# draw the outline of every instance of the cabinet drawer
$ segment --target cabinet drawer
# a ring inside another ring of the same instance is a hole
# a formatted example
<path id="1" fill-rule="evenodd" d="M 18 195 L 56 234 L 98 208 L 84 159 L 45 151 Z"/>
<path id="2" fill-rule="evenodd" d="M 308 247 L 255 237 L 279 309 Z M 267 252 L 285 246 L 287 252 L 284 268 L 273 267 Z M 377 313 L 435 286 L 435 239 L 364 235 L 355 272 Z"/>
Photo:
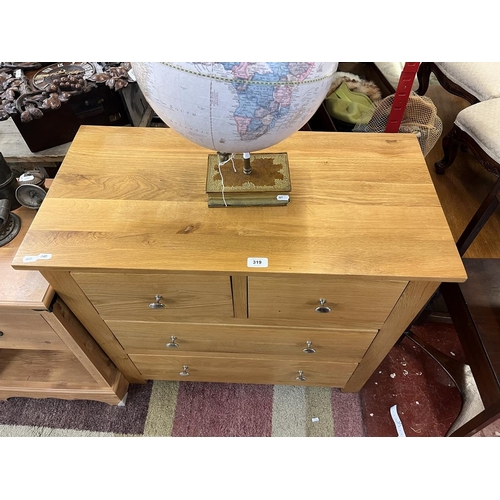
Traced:
<path id="1" fill-rule="evenodd" d="M 163 356 L 158 355 L 134 354 L 129 356 L 146 379 L 242 383 L 297 385 L 305 385 L 339 387 L 343 387 L 356 367 L 357 363 L 345 363 L 302 361 L 282 359 L 261 356 L 257 358 L 233 354 L 213 356 L 193 355 Z M 297 380 L 300 370 L 305 380 Z M 185 377 L 180 373 L 189 373 Z"/>
<path id="2" fill-rule="evenodd" d="M 255 326 L 182 324 L 107 321 L 108 325 L 128 353 L 162 354 L 160 355 L 198 352 L 225 353 L 237 353 L 257 355 L 268 354 L 279 356 L 294 356 L 316 360 L 347 362 L 359 362 L 377 333 L 376 331 L 322 330 L 295 328 L 271 328 Z"/>
<path id="3" fill-rule="evenodd" d="M 75 280 L 105 320 L 158 321 L 211 321 L 215 322 L 233 317 L 233 309 L 230 276 L 205 276 L 173 274 L 71 273 Z M 160 296 L 159 307 L 153 308 L 149 306 L 156 303 L 156 296 Z"/>
<path id="4" fill-rule="evenodd" d="M 277 324 L 288 324 L 296 326 L 312 325 L 335 328 L 354 329 L 380 329 L 407 284 L 406 281 L 385 280 L 351 277 L 307 276 L 296 277 L 280 276 L 275 277 L 257 276 L 249 276 L 248 281 L 248 301 L 249 319 L 254 320 L 264 320 L 268 323 Z M 321 307 L 320 299 L 325 300 L 324 307 Z"/>
<path id="5" fill-rule="evenodd" d="M 23 313 L 13 314 L 3 314 L 0 309 L 0 349 L 26 349 L 49 350 L 68 350 L 65 344 L 40 315 L 30 311 L 28 314 Z"/>

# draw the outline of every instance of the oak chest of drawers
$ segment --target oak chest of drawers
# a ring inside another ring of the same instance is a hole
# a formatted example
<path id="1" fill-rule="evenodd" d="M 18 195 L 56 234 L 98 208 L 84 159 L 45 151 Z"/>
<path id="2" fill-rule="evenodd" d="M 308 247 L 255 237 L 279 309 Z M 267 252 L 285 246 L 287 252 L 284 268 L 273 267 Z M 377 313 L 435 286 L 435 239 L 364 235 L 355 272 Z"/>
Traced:
<path id="1" fill-rule="evenodd" d="M 466 275 L 417 142 L 411 134 L 368 134 L 299 132 L 267 151 L 288 152 L 293 187 L 289 205 L 276 207 L 208 208 L 205 191 L 205 173 L 208 151 L 193 144 L 169 129 L 81 127 L 35 220 L 13 262 L 15 269 L 36 269 L 41 272 L 131 383 L 151 379 L 329 386 L 358 391 L 442 281 L 465 281 Z M 50 254 L 50 259 L 32 260 L 41 253 Z"/>

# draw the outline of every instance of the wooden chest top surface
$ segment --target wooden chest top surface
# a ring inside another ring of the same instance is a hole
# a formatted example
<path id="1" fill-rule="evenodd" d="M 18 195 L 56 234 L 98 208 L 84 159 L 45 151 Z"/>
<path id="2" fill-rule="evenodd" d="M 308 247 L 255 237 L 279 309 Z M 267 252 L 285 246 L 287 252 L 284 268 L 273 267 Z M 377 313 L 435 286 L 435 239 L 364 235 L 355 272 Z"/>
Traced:
<path id="1" fill-rule="evenodd" d="M 93 271 L 209 272 L 238 274 L 273 273 L 373 276 L 399 279 L 464 282 L 466 275 L 416 138 L 413 134 L 382 134 L 298 132 L 265 152 L 288 152 L 292 187 L 290 205 L 276 207 L 208 208 L 205 185 L 208 150 L 192 143 L 171 129 L 82 126 L 74 140 L 45 200 L 13 261 L 14 268 Z M 268 258 L 267 268 L 248 268 L 248 258 Z M 51 259 L 26 262 L 26 257 L 51 253 Z"/>

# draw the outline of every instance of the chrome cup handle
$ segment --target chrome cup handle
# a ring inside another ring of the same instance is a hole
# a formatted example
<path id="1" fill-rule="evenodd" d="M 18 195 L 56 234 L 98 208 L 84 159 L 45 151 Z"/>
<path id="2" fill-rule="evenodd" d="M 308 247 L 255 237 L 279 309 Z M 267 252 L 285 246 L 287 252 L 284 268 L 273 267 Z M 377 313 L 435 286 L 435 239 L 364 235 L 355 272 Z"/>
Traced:
<path id="1" fill-rule="evenodd" d="M 306 348 L 303 349 L 303 352 L 310 354 L 312 354 L 316 352 L 316 350 L 315 349 L 310 346 L 312 346 L 312 342 L 310 341 L 306 341 Z"/>
<path id="2" fill-rule="evenodd" d="M 320 303 L 320 306 L 316 307 L 315 310 L 316 312 L 321 313 L 329 313 L 331 312 L 331 308 L 325 305 L 327 301 L 323 298 L 320 298 L 318 302 Z"/>
<path id="3" fill-rule="evenodd" d="M 177 337 L 175 336 L 171 336 L 171 341 L 168 343 L 166 345 L 167 348 L 177 348 L 180 346 L 178 345 L 180 344 L 176 343 Z"/>
<path id="4" fill-rule="evenodd" d="M 163 297 L 162 296 L 162 295 L 157 294 L 159 295 L 155 295 L 155 302 L 149 304 L 149 308 L 153 309 L 164 308 L 165 306 L 165 304 L 160 302 Z"/>

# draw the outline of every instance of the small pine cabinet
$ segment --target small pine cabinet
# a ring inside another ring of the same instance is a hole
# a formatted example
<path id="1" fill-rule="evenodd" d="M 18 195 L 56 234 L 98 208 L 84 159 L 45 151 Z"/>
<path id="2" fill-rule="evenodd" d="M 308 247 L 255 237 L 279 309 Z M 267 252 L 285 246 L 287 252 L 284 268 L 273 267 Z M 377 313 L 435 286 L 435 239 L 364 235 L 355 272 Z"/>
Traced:
<path id="1" fill-rule="evenodd" d="M 32 222 L 36 212 L 27 208 L 22 207 L 14 212 L 21 218 L 21 232 L 10 242 L 0 249 L 0 399 L 16 397 L 76 399 L 95 400 L 111 404 L 122 404 L 129 383 L 42 275 L 36 271 L 17 271 L 12 268 L 11 261 Z"/>

